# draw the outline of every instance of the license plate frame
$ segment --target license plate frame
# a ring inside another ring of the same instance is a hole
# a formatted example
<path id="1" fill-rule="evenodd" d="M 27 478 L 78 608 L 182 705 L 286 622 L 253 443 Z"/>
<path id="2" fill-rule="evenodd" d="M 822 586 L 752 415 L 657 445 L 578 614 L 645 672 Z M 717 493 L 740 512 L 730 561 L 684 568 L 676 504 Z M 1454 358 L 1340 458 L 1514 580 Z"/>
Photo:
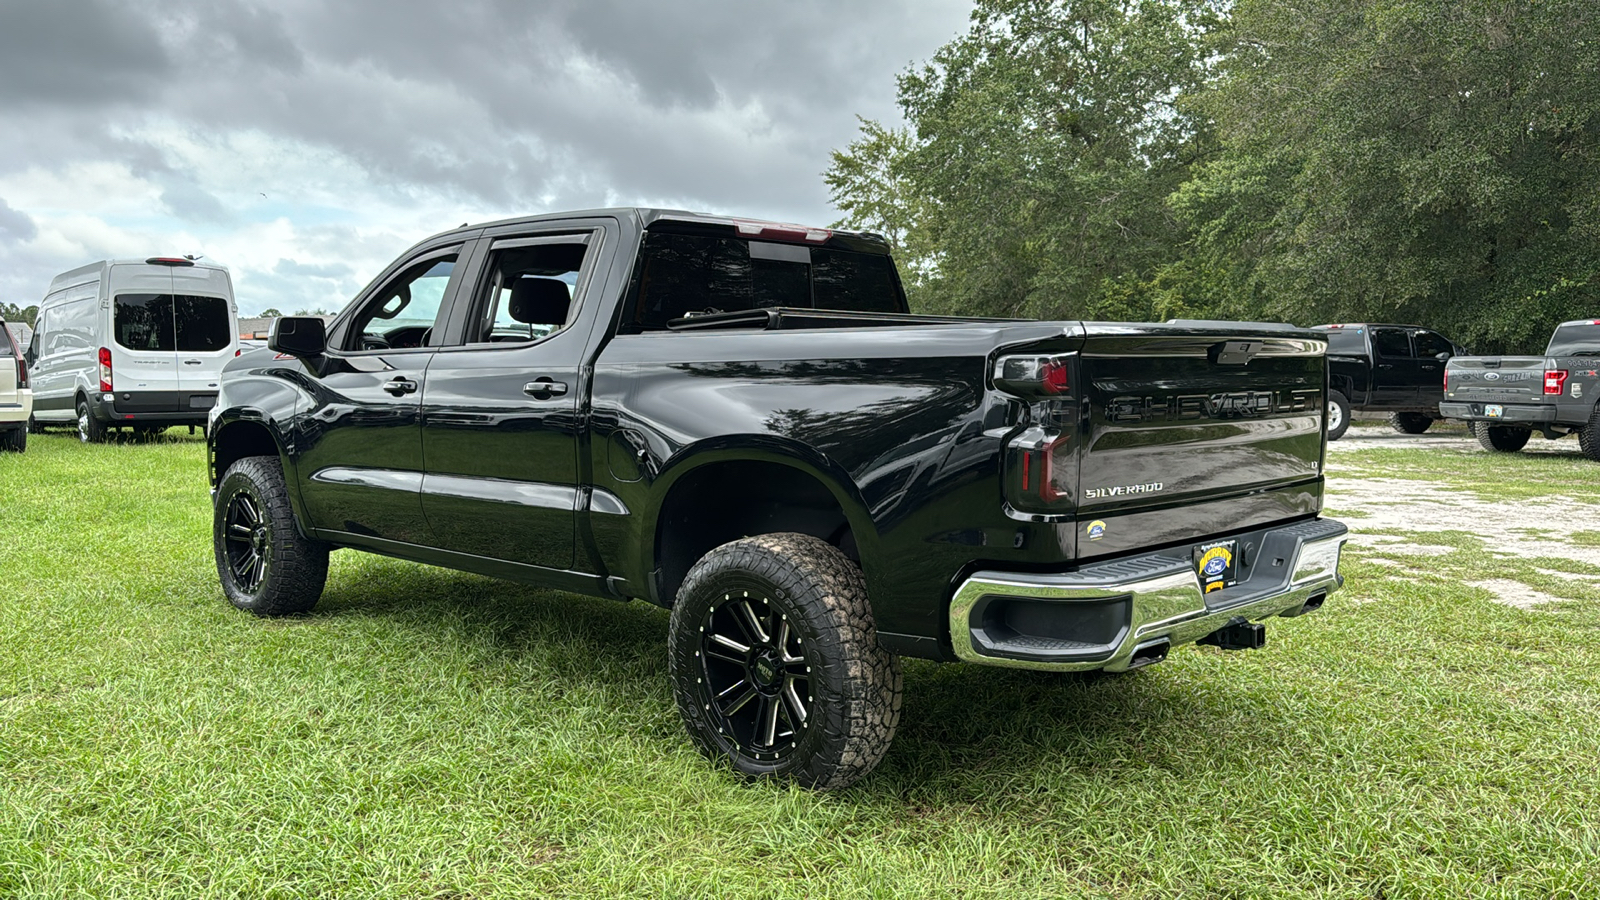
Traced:
<path id="1" fill-rule="evenodd" d="M 1499 418 L 1503 417 L 1504 409 L 1502 404 L 1486 404 L 1484 408 L 1484 416 L 1491 418 Z"/>
<path id="2" fill-rule="evenodd" d="M 1238 558 L 1238 541 L 1234 539 L 1210 542 L 1196 546 L 1194 550 L 1194 565 L 1203 593 L 1207 594 L 1230 587 L 1237 583 Z"/>

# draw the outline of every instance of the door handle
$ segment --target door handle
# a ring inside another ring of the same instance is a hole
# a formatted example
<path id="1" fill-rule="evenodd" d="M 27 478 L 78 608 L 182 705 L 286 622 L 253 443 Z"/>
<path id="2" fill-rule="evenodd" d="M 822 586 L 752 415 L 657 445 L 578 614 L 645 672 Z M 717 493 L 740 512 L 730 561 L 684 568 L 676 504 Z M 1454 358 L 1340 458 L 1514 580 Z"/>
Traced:
<path id="1" fill-rule="evenodd" d="M 568 391 L 568 384 L 556 381 L 547 377 L 541 377 L 531 382 L 527 383 L 523 386 L 523 392 L 535 399 L 548 399 L 553 396 L 565 395 Z"/>
<path id="2" fill-rule="evenodd" d="M 203 360 L 185 360 L 184 363 L 186 365 L 199 365 L 203 364 Z"/>
<path id="3" fill-rule="evenodd" d="M 413 380 L 403 377 L 397 377 L 384 385 L 383 390 L 397 397 L 418 391 L 418 384 Z"/>
<path id="4" fill-rule="evenodd" d="M 1393 368 L 1392 364 L 1380 364 L 1375 367 L 1378 369 L 1389 369 Z"/>

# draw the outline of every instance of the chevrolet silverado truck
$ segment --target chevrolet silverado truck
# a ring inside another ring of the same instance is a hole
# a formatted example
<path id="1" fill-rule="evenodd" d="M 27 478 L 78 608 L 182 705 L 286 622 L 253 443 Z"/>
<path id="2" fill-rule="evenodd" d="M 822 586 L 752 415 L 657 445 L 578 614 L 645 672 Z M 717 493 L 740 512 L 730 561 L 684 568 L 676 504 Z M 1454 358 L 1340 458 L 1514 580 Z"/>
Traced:
<path id="1" fill-rule="evenodd" d="M 1543 356 L 1454 357 L 1446 368 L 1445 399 L 1438 405 L 1441 416 L 1468 421 L 1477 439 L 1485 449 L 1498 452 L 1521 451 L 1535 431 L 1550 440 L 1576 433 L 1581 450 L 1590 460 L 1600 460 L 1600 319 L 1585 319 L 1561 323 L 1553 333 Z"/>
<path id="2" fill-rule="evenodd" d="M 1443 398 L 1443 367 L 1450 358 L 1468 351 L 1437 332 L 1419 326 L 1363 323 L 1323 325 L 1313 329 L 1327 336 L 1329 376 L 1329 440 L 1337 440 L 1348 430 L 1351 411 L 1387 413 L 1391 428 L 1404 434 L 1422 434 L 1439 418 L 1438 404 Z"/>
<path id="3" fill-rule="evenodd" d="M 677 706 L 697 748 L 749 777 L 782 776 L 815 788 L 839 788 L 869 772 L 885 754 L 901 713 L 901 656 L 1057 671 L 1124 671 L 1163 661 L 1171 648 L 1196 641 L 1236 650 L 1262 645 L 1265 619 L 1315 611 L 1337 587 L 1345 526 L 1322 517 L 1326 393 L 1323 336 L 1284 325 L 1196 322 L 1159 325 L 948 318 L 911 314 L 885 239 L 868 234 L 649 209 L 615 209 L 517 219 L 442 233 L 407 251 L 333 319 L 280 318 L 267 345 L 228 364 L 208 432 L 216 567 L 227 599 L 259 616 L 307 613 L 324 590 L 330 549 L 349 548 L 616 600 L 640 599 L 670 609 L 667 653 Z"/>

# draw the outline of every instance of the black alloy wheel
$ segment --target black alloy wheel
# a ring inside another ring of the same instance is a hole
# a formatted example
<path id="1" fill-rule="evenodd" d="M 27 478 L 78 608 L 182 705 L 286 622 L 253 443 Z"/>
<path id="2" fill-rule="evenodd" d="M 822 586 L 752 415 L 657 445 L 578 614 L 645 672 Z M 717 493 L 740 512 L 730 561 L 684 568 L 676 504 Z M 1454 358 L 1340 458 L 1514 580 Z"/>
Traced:
<path id="1" fill-rule="evenodd" d="M 245 593 L 255 593 L 265 580 L 269 563 L 269 550 L 271 539 L 270 527 L 262 514 L 257 500 L 248 493 L 240 490 L 229 499 L 225 515 L 224 554 L 235 583 Z"/>
<path id="2" fill-rule="evenodd" d="M 879 644 L 861 568 L 837 548 L 814 536 L 781 532 L 740 539 L 711 550 L 690 569 L 675 599 L 669 632 L 669 662 L 675 697 L 690 738 L 708 759 L 728 761 L 739 774 L 751 778 L 788 778 L 813 789 L 842 789 L 869 773 L 887 753 L 900 716 L 902 676 L 899 659 Z"/>
<path id="3" fill-rule="evenodd" d="M 813 700 L 811 691 L 812 667 L 806 658 L 803 639 L 787 617 L 757 585 L 754 597 L 748 589 L 727 593 L 707 610 L 700 627 L 700 650 L 696 652 L 712 706 L 725 731 L 744 753 L 760 761 L 778 762 L 793 751 L 804 734 Z"/>
<path id="4" fill-rule="evenodd" d="M 277 616 L 304 613 L 313 608 L 323 592 L 328 567 L 329 545 L 303 536 L 295 522 L 280 461 L 273 457 L 246 457 L 230 465 L 217 487 L 213 525 L 214 555 L 220 583 L 232 605 L 260 616 Z"/>

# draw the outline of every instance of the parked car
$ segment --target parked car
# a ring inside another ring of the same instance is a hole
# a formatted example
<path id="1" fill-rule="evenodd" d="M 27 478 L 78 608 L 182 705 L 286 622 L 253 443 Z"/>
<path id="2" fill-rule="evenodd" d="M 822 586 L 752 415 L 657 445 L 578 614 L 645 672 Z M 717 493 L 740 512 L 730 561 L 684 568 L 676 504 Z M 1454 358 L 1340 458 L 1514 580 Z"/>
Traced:
<path id="1" fill-rule="evenodd" d="M 4 319 L 0 319 L 0 368 L 0 450 L 25 452 L 33 407 L 33 400 L 28 368 L 12 331 Z"/>
<path id="2" fill-rule="evenodd" d="M 1313 328 L 1328 337 L 1329 393 L 1329 440 L 1337 440 L 1348 429 L 1351 411 L 1386 412 L 1392 428 L 1406 434 L 1423 434 L 1439 416 L 1438 405 L 1443 395 L 1443 366 L 1449 358 L 1468 351 L 1434 330 L 1412 325 L 1358 323 L 1324 325 Z"/>
<path id="3" fill-rule="evenodd" d="M 1440 403 L 1440 415 L 1469 422 L 1481 446 L 1495 452 L 1515 452 L 1522 449 L 1535 431 L 1550 440 L 1576 433 L 1583 454 L 1600 462 L 1600 318 L 1563 322 L 1554 330 L 1543 356 L 1458 357 L 1451 360 L 1446 371 L 1445 401 Z"/>
<path id="4" fill-rule="evenodd" d="M 208 434 L 214 501 L 214 554 L 224 594 L 236 607 L 266 616 L 307 612 L 323 592 L 331 548 L 351 548 L 618 600 L 637 598 L 672 609 L 667 651 L 677 704 L 695 745 L 750 776 L 786 775 L 815 788 L 843 787 L 871 770 L 887 750 L 901 710 L 901 656 L 1057 671 L 1124 671 L 1163 661 L 1171 648 L 1196 641 L 1235 650 L 1262 646 L 1267 618 L 1314 611 L 1342 583 L 1337 567 L 1347 528 L 1322 517 L 1325 389 L 1324 337 L 1292 326 L 1224 322 L 1144 324 L 961 319 L 910 314 L 886 241 L 876 235 L 646 209 L 622 209 L 534 217 L 445 232 L 407 251 L 326 328 L 318 317 L 279 318 L 265 353 L 245 354 L 227 366 Z"/>
<path id="5" fill-rule="evenodd" d="M 216 396 L 222 366 L 236 354 L 237 310 L 227 269 L 182 258 L 157 257 L 143 260 L 107 260 L 57 275 L 40 305 L 34 338 L 26 355 L 34 376 L 35 416 L 41 422 L 76 426 L 81 441 L 102 441 L 111 428 L 128 428 L 146 434 L 177 425 L 203 425 Z"/>

